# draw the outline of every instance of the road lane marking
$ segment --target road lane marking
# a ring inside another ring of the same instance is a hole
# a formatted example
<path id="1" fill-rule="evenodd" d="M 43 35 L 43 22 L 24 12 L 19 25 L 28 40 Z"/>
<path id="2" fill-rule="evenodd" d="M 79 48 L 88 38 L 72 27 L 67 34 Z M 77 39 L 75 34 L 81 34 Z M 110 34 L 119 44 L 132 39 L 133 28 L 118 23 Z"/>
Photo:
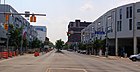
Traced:
<path id="1" fill-rule="evenodd" d="M 49 68 L 45 71 L 47 72 L 51 72 L 51 70 L 77 70 L 87 72 L 86 69 L 73 68 Z"/>

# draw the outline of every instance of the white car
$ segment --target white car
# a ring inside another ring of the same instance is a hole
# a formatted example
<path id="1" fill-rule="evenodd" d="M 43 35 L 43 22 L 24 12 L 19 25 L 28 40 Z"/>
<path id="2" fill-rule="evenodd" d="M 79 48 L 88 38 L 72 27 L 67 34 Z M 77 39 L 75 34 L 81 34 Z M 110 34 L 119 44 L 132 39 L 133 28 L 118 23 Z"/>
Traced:
<path id="1" fill-rule="evenodd" d="M 135 54 L 137 55 L 131 55 L 129 58 L 130 60 L 135 61 L 140 60 L 140 54 Z"/>

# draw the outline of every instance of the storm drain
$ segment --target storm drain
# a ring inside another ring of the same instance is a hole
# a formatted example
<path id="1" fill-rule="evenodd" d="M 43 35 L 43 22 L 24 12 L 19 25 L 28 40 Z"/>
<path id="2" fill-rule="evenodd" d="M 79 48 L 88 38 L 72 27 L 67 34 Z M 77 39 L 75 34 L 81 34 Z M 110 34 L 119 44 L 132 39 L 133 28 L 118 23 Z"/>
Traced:
<path id="1" fill-rule="evenodd" d="M 80 69 L 74 68 L 49 68 L 49 70 L 48 68 L 46 72 L 88 72 L 84 69 Z"/>

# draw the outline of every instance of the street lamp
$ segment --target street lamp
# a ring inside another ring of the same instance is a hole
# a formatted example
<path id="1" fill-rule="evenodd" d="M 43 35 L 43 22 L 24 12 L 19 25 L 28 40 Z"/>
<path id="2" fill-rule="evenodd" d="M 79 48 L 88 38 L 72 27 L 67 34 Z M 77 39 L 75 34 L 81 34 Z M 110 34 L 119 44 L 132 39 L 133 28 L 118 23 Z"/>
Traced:
<path id="1" fill-rule="evenodd" d="M 106 47 L 105 56 L 108 57 L 108 34 L 111 30 L 112 32 L 112 26 L 108 26 L 108 20 L 112 19 L 112 17 L 110 16 L 108 16 L 106 22 L 106 30 L 105 35 L 106 43 Z"/>

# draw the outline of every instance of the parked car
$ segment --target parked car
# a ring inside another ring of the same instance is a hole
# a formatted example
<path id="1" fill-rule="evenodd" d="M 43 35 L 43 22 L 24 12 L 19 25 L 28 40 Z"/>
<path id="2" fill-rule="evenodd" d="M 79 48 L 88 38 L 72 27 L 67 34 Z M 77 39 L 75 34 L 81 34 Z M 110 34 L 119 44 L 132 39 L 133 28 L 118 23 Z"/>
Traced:
<path id="1" fill-rule="evenodd" d="M 81 50 L 80 53 L 82 54 L 86 54 L 86 50 Z"/>
<path id="2" fill-rule="evenodd" d="M 137 61 L 140 60 L 140 54 L 135 54 L 137 55 L 132 55 L 128 58 L 133 61 Z"/>
<path id="3" fill-rule="evenodd" d="M 69 49 L 66 51 L 68 51 L 72 52 L 73 50 L 74 49 Z"/>

